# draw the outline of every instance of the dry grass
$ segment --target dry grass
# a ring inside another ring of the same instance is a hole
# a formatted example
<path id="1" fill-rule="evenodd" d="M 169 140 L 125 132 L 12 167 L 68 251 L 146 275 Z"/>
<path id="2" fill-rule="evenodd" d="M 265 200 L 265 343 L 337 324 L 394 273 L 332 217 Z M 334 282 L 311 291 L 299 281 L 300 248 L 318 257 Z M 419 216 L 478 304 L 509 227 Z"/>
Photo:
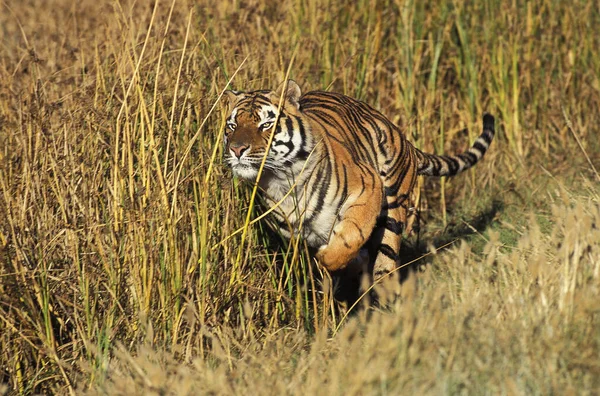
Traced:
<path id="1" fill-rule="evenodd" d="M 586 201 L 571 206 L 553 205 L 556 222 L 549 235 L 543 235 L 535 222 L 527 229 L 516 247 L 507 253 L 501 251 L 497 234 L 493 232 L 483 255 L 474 255 L 466 242 L 441 256 L 437 265 L 409 278 L 403 285 L 402 298 L 391 312 L 372 313 L 366 322 L 364 312 L 350 321 L 329 341 L 322 334 L 312 339 L 295 330 L 286 329 L 261 339 L 246 339 L 237 344 L 235 331 L 222 329 L 210 335 L 213 349 L 209 355 L 193 359 L 190 365 L 183 366 L 170 354 L 158 354 L 147 342 L 134 357 L 122 349 L 117 353 L 106 382 L 92 393 L 144 394 L 165 392 L 169 394 L 244 393 L 251 389 L 258 394 L 441 394 L 466 392 L 476 394 L 512 394 L 595 393 L 600 385 L 599 340 L 600 311 L 598 303 L 600 267 L 600 229 L 592 224 L 600 223 L 600 206 Z"/>
<path id="2" fill-rule="evenodd" d="M 536 0 L 522 6 L 508 1 L 469 2 L 359 1 L 349 7 L 343 2 L 287 1 L 265 5 L 260 2 L 161 1 L 154 2 L 5 0 L 0 5 L 0 384 L 10 393 L 244 393 L 249 387 L 259 393 L 527 393 L 595 393 L 600 387 L 600 192 L 598 187 L 600 104 L 600 11 L 591 3 Z M 423 244 L 458 240 L 451 249 L 419 261 L 425 265 L 404 282 L 402 299 L 387 311 L 360 308 L 345 318 L 346 307 L 334 301 L 329 280 L 311 262 L 302 243 L 282 243 L 260 222 L 254 223 L 244 243 L 240 231 L 248 209 L 249 189 L 231 178 L 221 159 L 223 121 L 216 100 L 231 78 L 235 89 L 276 87 L 293 60 L 290 75 L 306 89 L 331 89 L 368 101 L 403 126 L 417 146 L 439 153 L 464 148 L 477 132 L 483 110 L 498 116 L 500 133 L 483 163 L 466 175 L 443 182 L 426 180 L 421 186 L 422 233 L 407 242 L 406 258 L 423 255 Z"/>

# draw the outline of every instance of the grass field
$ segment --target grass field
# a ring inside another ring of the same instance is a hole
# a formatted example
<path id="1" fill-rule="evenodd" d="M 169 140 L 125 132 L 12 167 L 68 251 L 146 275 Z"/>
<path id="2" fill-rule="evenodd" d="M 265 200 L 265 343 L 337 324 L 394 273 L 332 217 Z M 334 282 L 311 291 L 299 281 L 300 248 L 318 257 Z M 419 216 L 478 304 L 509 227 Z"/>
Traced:
<path id="1" fill-rule="evenodd" d="M 598 2 L 549 0 L 515 1 L 368 1 L 284 0 L 280 2 L 235 1 L 4 0 L 0 2 L 0 394 L 261 394 L 597 394 L 600 390 L 600 23 Z M 370 307 L 364 297 L 354 308 L 333 298 L 339 284 L 313 264 L 302 241 L 282 242 L 259 220 L 242 230 L 249 209 L 256 220 L 261 212 L 249 206 L 251 187 L 234 180 L 222 160 L 223 117 L 217 98 L 227 86 L 240 90 L 278 87 L 288 71 L 304 90 L 329 89 L 365 100 L 400 125 L 417 148 L 445 154 L 465 149 L 478 135 L 484 111 L 497 116 L 497 136 L 484 160 L 471 171 L 450 180 L 421 180 L 418 187 L 420 232 L 405 239 L 404 261 L 417 260 L 403 276 L 402 296 L 388 309 Z"/>

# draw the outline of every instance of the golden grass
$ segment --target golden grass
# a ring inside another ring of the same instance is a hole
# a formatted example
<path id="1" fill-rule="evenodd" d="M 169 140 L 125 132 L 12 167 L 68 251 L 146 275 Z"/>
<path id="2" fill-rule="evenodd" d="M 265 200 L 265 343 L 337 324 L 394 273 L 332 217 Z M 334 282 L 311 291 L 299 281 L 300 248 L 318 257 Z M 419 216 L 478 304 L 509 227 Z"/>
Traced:
<path id="1" fill-rule="evenodd" d="M 0 5 L 0 382 L 0 391 L 15 393 L 241 393 L 250 388 L 259 393 L 497 393 L 592 393 L 600 387 L 599 196 L 600 55 L 599 12 L 593 3 L 536 0 L 524 5 L 506 1 L 470 2 L 359 1 L 348 7 L 345 2 L 300 0 L 268 4 L 256 1 L 128 1 L 4 0 Z M 406 259 L 423 254 L 422 244 L 457 240 L 452 248 L 419 262 L 428 264 L 404 282 L 402 299 L 387 311 L 377 311 L 361 305 L 346 318 L 347 306 L 334 300 L 331 279 L 312 264 L 302 241 L 280 242 L 261 220 L 250 225 L 247 237 L 236 231 L 260 212 L 249 206 L 251 189 L 235 180 L 221 161 L 223 121 L 216 101 L 231 79 L 234 89 L 275 88 L 289 70 L 304 89 L 330 89 L 366 100 L 403 127 L 416 146 L 440 153 L 464 149 L 478 132 L 483 111 L 497 115 L 499 134 L 484 161 L 466 175 L 443 182 L 424 180 L 419 191 L 423 233 L 407 242 Z M 465 229 L 480 232 L 464 240 Z"/>
<path id="2" fill-rule="evenodd" d="M 108 373 L 108 380 L 91 393 L 126 394 L 168 394 L 245 393 L 250 389 L 257 394 L 439 394 L 467 392 L 477 394 L 526 394 L 580 393 L 597 391 L 600 368 L 598 360 L 598 278 L 600 274 L 600 230 L 596 225 L 600 220 L 600 206 L 587 200 L 570 205 L 559 203 L 552 205 L 556 221 L 549 235 L 543 235 L 534 220 L 519 240 L 518 246 L 506 253 L 499 249 L 498 234 L 493 232 L 482 256 L 473 254 L 468 244 L 464 243 L 441 256 L 439 264 L 411 277 L 402 286 L 402 297 L 391 312 L 372 313 L 366 321 L 365 312 L 349 321 L 335 337 L 328 340 L 323 333 L 313 338 L 296 330 L 287 328 L 259 339 L 251 337 L 235 343 L 239 336 L 235 330 L 222 328 L 210 334 L 212 349 L 208 356 L 192 359 L 191 364 L 183 366 L 169 353 L 156 352 L 149 342 L 141 346 L 135 357 L 127 350 L 119 349 Z"/>

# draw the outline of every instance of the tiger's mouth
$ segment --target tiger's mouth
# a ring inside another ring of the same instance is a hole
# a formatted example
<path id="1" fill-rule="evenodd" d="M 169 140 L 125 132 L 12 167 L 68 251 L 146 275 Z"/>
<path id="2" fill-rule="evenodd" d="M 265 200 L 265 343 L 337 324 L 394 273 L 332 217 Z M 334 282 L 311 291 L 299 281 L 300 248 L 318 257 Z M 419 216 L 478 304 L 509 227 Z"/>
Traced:
<path id="1" fill-rule="evenodd" d="M 251 153 L 247 154 L 245 153 L 239 158 L 234 155 L 229 156 L 226 161 L 233 170 L 234 175 L 246 179 L 256 179 L 256 177 L 263 161 L 264 154 L 260 153 Z M 270 152 L 263 166 L 263 173 L 271 173 L 269 172 L 278 173 L 284 171 L 281 165 L 276 162 Z"/>
<path id="2" fill-rule="evenodd" d="M 238 163 L 232 163 L 231 165 L 233 173 L 236 176 L 245 179 L 250 179 L 254 180 L 258 173 L 258 167 L 253 164 L 241 161 L 236 162 Z"/>

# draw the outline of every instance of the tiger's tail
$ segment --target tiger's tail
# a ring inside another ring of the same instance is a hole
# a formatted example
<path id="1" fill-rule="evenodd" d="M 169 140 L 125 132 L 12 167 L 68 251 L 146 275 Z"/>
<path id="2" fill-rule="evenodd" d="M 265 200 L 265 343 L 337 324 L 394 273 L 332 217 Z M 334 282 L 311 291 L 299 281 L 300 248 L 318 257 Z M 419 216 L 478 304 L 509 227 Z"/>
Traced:
<path id="1" fill-rule="evenodd" d="M 460 154 L 449 156 L 440 156 L 423 152 L 417 150 L 418 167 L 417 172 L 420 175 L 433 176 L 453 176 L 470 168 L 478 162 L 485 154 L 495 135 L 494 125 L 495 121 L 493 116 L 486 113 L 483 118 L 483 132 L 476 140 L 472 147 Z"/>

